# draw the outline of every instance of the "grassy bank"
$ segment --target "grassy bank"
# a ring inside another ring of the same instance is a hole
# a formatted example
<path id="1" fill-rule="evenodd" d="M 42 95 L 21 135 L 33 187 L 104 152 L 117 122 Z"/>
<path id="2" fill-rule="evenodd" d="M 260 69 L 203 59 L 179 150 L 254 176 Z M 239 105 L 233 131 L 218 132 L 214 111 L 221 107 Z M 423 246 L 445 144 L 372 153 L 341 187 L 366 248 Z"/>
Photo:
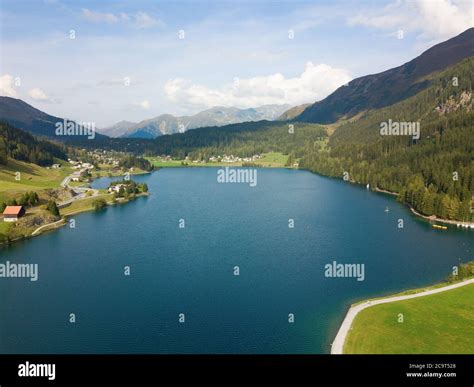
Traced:
<path id="1" fill-rule="evenodd" d="M 403 354 L 470 353 L 474 353 L 474 336 L 472 332 L 474 324 L 474 283 L 465 286 L 440 293 L 413 299 L 378 305 L 362 310 L 355 318 L 344 344 L 344 353 L 353 354 Z M 398 322 L 402 315 L 404 322 Z M 412 294 L 406 292 L 402 294 Z"/>
<path id="2" fill-rule="evenodd" d="M 94 210 L 94 202 L 99 199 L 103 199 L 109 204 L 113 204 L 113 194 L 100 194 L 95 196 L 79 200 L 73 202 L 68 206 L 61 208 L 60 212 L 62 216 L 68 216 L 79 213 Z"/>

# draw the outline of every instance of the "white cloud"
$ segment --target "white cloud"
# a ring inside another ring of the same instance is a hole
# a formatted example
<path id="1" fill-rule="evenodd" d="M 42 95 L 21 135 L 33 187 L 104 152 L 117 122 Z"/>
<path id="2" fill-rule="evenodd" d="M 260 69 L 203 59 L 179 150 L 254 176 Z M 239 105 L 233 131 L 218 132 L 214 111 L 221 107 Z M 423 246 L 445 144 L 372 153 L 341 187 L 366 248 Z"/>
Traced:
<path id="1" fill-rule="evenodd" d="M 117 23 L 120 19 L 121 18 L 111 13 L 107 13 L 95 12 L 88 9 L 82 9 L 82 13 L 84 17 L 88 20 L 93 22 L 104 23 L 104 22 L 110 24 Z"/>
<path id="2" fill-rule="evenodd" d="M 0 95 L 5 96 L 16 98 L 18 97 L 18 93 L 15 89 L 13 76 L 12 76 L 8 74 L 4 74 L 4 75 L 0 77 Z"/>
<path id="3" fill-rule="evenodd" d="M 137 12 L 134 16 L 134 23 L 137 28 L 150 28 L 156 25 L 162 26 L 163 22 L 160 20 L 155 19 L 146 13 L 144 12 Z"/>
<path id="4" fill-rule="evenodd" d="M 420 33 L 419 38 L 431 42 L 444 40 L 454 36 L 474 26 L 474 22 L 472 16 L 473 9 L 471 0 L 398 0 L 380 9 L 373 11 L 366 10 L 359 14 L 348 19 L 348 24 L 352 26 L 358 25 L 376 28 L 390 31 L 399 30 L 406 32 L 416 31 Z"/>
<path id="5" fill-rule="evenodd" d="M 208 108 L 214 106 L 233 106 L 243 108 L 255 107 L 267 104 L 287 104 L 295 105 L 320 100 L 351 79 L 349 73 L 343 69 L 337 69 L 325 64 L 315 64 L 307 62 L 304 71 L 299 77 L 291 78 L 285 78 L 281 73 L 244 79 L 237 79 L 232 83 L 227 84 L 220 88 L 214 89 L 179 78 L 169 80 L 164 87 L 165 94 L 170 101 L 194 109 Z"/>
<path id="6" fill-rule="evenodd" d="M 139 107 L 145 110 L 149 110 L 150 108 L 150 102 L 148 100 L 144 100 L 140 102 L 138 102 L 133 104 L 134 106 Z"/>
<path id="7" fill-rule="evenodd" d="M 88 20 L 92 22 L 100 23 L 115 24 L 120 22 L 124 22 L 132 25 L 137 28 L 143 29 L 146 28 L 150 28 L 154 26 L 158 26 L 162 27 L 164 24 L 161 20 L 154 18 L 148 14 L 140 11 L 134 14 L 121 13 L 117 14 L 109 13 L 104 13 L 92 11 L 86 8 L 82 9 L 82 15 Z"/>
<path id="8" fill-rule="evenodd" d="M 34 89 L 29 90 L 28 95 L 33 99 L 39 101 L 44 101 L 49 100 L 49 98 L 42 90 L 38 88 L 34 88 Z"/>

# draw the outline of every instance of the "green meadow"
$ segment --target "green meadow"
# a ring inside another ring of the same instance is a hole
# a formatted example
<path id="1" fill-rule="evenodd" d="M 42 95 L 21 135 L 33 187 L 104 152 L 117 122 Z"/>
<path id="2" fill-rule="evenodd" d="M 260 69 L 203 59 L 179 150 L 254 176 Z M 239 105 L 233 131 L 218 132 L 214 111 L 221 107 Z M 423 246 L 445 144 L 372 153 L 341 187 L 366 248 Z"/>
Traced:
<path id="1" fill-rule="evenodd" d="M 8 165 L 0 167 L 0 202 L 19 197 L 23 193 L 27 191 L 39 191 L 51 188 L 58 188 L 65 177 L 71 173 L 71 169 L 64 161 L 61 168 L 57 169 L 49 169 L 33 164 L 15 160 L 9 158 Z M 19 171 L 20 180 L 16 180 L 16 176 Z"/>
<path id="2" fill-rule="evenodd" d="M 344 345 L 344 353 L 351 354 L 474 354 L 474 346 L 474 283 L 465 286 L 444 292 L 413 299 L 372 306 L 360 312 L 355 318 Z M 399 315 L 403 315 L 403 322 L 399 322 Z"/>

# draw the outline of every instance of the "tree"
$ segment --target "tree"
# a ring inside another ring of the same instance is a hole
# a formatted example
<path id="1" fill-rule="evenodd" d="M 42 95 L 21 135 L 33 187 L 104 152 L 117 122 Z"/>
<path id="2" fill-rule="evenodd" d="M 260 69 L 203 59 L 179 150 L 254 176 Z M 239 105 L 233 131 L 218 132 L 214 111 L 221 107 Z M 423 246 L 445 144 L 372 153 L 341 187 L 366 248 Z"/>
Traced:
<path id="1" fill-rule="evenodd" d="M 60 214 L 59 209 L 56 203 L 52 198 L 48 203 L 46 208 L 53 216 L 58 217 Z"/>
<path id="2" fill-rule="evenodd" d="M 92 204 L 95 211 L 98 211 L 106 207 L 107 205 L 106 200 L 102 198 L 97 198 L 99 199 L 95 199 Z"/>
<path id="3" fill-rule="evenodd" d="M 7 205 L 10 206 L 17 206 L 18 204 L 17 200 L 16 199 L 12 199 L 8 201 L 7 200 Z"/>
<path id="4" fill-rule="evenodd" d="M 423 195 L 421 208 L 421 212 L 426 215 L 432 215 L 434 212 L 434 196 L 427 188 L 424 193 Z"/>

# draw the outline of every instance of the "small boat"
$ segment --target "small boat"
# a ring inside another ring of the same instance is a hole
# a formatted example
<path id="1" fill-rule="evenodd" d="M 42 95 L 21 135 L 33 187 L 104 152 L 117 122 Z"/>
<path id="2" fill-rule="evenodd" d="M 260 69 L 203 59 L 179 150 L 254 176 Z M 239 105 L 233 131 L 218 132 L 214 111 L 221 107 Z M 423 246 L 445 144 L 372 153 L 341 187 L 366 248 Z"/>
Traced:
<path id="1" fill-rule="evenodd" d="M 368 189 L 370 189 L 370 184 L 367 184 L 366 187 Z"/>
<path id="2" fill-rule="evenodd" d="M 384 211 L 385 212 L 389 212 L 389 208 L 387 206 Z"/>
<path id="3" fill-rule="evenodd" d="M 436 229 L 448 230 L 447 229 L 449 228 L 446 226 L 435 224 L 433 224 L 432 227 Z"/>

